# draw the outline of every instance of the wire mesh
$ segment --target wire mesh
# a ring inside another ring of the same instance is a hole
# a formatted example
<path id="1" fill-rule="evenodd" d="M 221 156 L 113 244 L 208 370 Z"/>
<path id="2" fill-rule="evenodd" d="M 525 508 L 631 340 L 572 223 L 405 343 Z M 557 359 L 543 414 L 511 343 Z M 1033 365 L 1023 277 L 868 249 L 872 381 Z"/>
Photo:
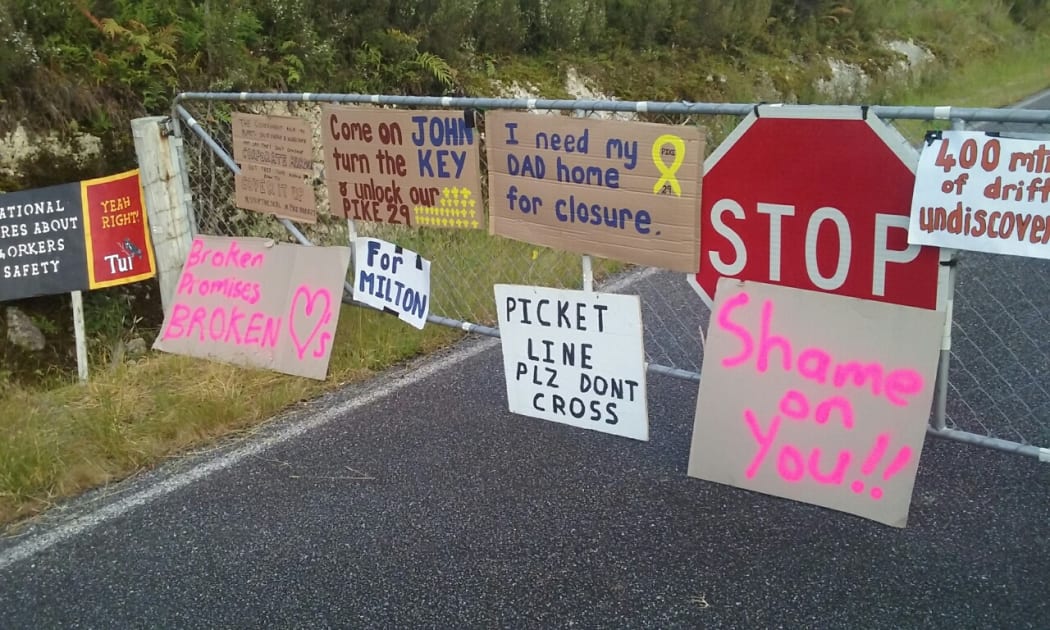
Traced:
<path id="1" fill-rule="evenodd" d="M 1050 261 L 1016 257 L 966 253 L 958 261 L 946 424 L 949 428 L 1024 445 L 1050 445 L 1050 386 L 1050 338 L 1040 333 L 1050 326 L 1044 307 L 1050 302 Z M 432 313 L 455 321 L 494 325 L 493 283 L 515 283 L 579 289 L 583 280 L 580 256 L 490 235 L 484 230 L 469 231 L 416 228 L 357 221 L 354 226 L 359 236 L 375 236 L 418 252 L 432 261 Z M 597 282 L 634 274 L 627 290 L 642 297 L 647 362 L 698 375 L 703 358 L 703 334 L 711 314 L 683 274 L 593 259 Z M 291 241 L 288 231 L 273 217 L 234 207 L 233 175 L 225 162 L 200 139 L 184 132 L 187 163 L 200 233 L 265 237 Z M 562 101 L 553 109 L 534 113 L 702 126 L 709 154 L 742 120 L 738 113 L 671 114 L 624 111 L 623 104 Z M 193 117 L 220 146 L 231 152 L 231 111 L 302 116 L 319 129 L 321 103 L 276 99 L 238 102 L 220 100 L 182 101 L 194 107 Z M 344 217 L 329 214 L 319 130 L 315 134 L 315 188 L 320 216 L 317 225 L 296 225 L 316 245 L 347 244 L 348 232 Z M 882 108 L 881 117 L 917 143 L 923 129 L 948 125 L 930 108 Z M 1050 123 L 1017 122 L 1019 110 L 979 110 L 983 129 L 1050 137 Z M 487 201 L 487 163 L 482 146 L 481 159 L 483 198 Z M 414 107 L 415 100 L 406 98 L 401 108 Z"/>

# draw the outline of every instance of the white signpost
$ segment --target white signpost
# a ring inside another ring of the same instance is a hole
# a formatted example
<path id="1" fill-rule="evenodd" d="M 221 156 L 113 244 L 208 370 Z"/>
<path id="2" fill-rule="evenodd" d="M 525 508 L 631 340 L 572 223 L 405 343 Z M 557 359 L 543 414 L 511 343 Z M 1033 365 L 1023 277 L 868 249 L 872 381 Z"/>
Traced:
<path id="1" fill-rule="evenodd" d="M 495 291 L 510 412 L 644 441 L 648 441 L 648 421 L 640 299 L 634 296 L 516 285 L 495 285 Z"/>

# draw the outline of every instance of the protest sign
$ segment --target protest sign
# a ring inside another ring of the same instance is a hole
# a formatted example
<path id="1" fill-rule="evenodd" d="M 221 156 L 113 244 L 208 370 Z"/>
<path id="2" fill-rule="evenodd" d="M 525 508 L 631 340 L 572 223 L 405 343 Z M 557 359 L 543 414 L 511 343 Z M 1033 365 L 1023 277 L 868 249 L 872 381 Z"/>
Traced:
<path id="1" fill-rule="evenodd" d="M 102 288 L 139 281 L 155 276 L 155 264 L 138 171 L 132 170 L 112 176 L 0 195 L 0 301 Z"/>
<path id="2" fill-rule="evenodd" d="M 725 278 L 719 281 L 706 342 L 688 470 L 690 476 L 843 511 L 897 527 L 904 527 L 930 412 L 944 320 L 944 312 Z"/>
<path id="3" fill-rule="evenodd" d="M 699 225 L 702 163 L 705 143 L 700 127 L 535 115 L 524 112 L 488 112 L 486 122 L 491 232 L 509 238 L 563 250 L 685 272 L 696 273 L 699 267 Z"/>
<path id="4" fill-rule="evenodd" d="M 483 228 L 484 209 L 481 195 L 478 136 L 462 114 L 450 111 L 400 110 L 331 105 L 322 107 L 321 125 L 327 188 L 333 214 L 340 213 L 348 219 L 404 225 L 464 229 Z"/>
<path id="5" fill-rule="evenodd" d="M 350 250 L 346 247 L 308 247 L 276 242 L 269 239 L 196 236 L 177 285 L 176 298 L 165 316 L 161 331 L 153 347 L 162 351 L 272 370 L 320 380 L 325 379 L 341 303 L 342 290 L 350 260 Z"/>
<path id="6" fill-rule="evenodd" d="M 643 338 L 639 297 L 634 296 L 515 285 L 497 284 L 495 292 L 510 412 L 644 441 L 649 439 Z"/>
<path id="7" fill-rule="evenodd" d="M 1049 259 L 1050 252 L 1050 141 L 1012 138 L 975 131 L 946 131 L 928 132 L 920 157 L 912 200 L 909 233 L 909 243 L 950 248 Z"/>
<path id="8" fill-rule="evenodd" d="M 316 223 L 316 200 L 310 180 L 313 175 L 313 135 L 308 121 L 296 117 L 248 114 L 235 112 L 233 116 L 233 134 L 234 156 L 241 169 L 235 176 L 235 203 L 238 207 L 301 222 Z"/>
<path id="9" fill-rule="evenodd" d="M 85 181 L 81 183 L 89 282 L 89 288 L 93 289 L 125 284 L 151 278 L 155 275 L 154 251 L 150 243 L 146 212 L 138 170 Z"/>
<path id="10" fill-rule="evenodd" d="M 430 273 L 431 263 L 416 253 L 379 239 L 362 237 L 354 240 L 355 281 L 354 300 L 396 316 L 419 330 L 425 326 L 430 306 Z"/>

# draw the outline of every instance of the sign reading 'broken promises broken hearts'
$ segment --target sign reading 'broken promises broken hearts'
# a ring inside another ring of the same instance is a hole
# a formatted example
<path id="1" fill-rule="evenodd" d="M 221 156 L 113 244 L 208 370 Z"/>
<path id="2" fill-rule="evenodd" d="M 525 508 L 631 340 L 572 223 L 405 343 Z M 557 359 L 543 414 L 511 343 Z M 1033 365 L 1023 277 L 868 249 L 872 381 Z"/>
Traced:
<path id="1" fill-rule="evenodd" d="M 343 285 L 350 260 L 350 250 L 346 247 L 305 247 L 259 238 L 231 238 L 199 235 L 193 242 L 178 283 L 175 298 L 153 348 L 163 351 L 247 366 L 264 368 L 299 376 L 323 380 L 326 376 L 341 303 Z"/>

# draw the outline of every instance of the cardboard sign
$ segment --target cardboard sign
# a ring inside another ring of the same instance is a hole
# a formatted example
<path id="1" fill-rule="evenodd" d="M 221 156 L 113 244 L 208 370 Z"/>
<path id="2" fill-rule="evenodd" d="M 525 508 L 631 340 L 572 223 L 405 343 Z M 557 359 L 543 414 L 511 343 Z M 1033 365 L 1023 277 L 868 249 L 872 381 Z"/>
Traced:
<path id="1" fill-rule="evenodd" d="M 478 136 L 461 113 L 450 111 L 400 110 L 331 105 L 322 107 L 321 123 L 327 188 L 333 214 L 340 213 L 349 219 L 392 224 L 460 229 L 478 229 L 483 227 L 484 206 L 481 196 Z"/>
<path id="2" fill-rule="evenodd" d="M 116 175 L 85 181 L 81 183 L 89 282 L 89 288 L 94 289 L 120 285 L 152 278 L 156 272 L 154 253 L 150 242 L 147 217 L 139 174 L 136 170 Z"/>
<path id="3" fill-rule="evenodd" d="M 152 347 L 162 351 L 271 370 L 322 380 L 326 377 L 333 339 L 338 321 L 344 282 L 350 259 L 348 247 L 308 247 L 276 242 L 269 239 L 196 236 L 179 279 L 175 300 L 166 314 L 161 333 Z"/>
<path id="4" fill-rule="evenodd" d="M 699 230 L 701 175 L 705 141 L 698 127 L 549 116 L 503 111 L 486 114 L 486 141 L 488 161 L 491 233 L 563 250 L 685 272 L 697 272 L 699 265 Z"/>
<path id="5" fill-rule="evenodd" d="M 1049 259 L 1050 252 L 1050 140 L 1031 140 L 994 136 L 975 131 L 939 131 L 928 133 L 920 158 L 912 200 L 908 242 L 939 247 Z"/>
<path id="6" fill-rule="evenodd" d="M 138 170 L 133 170 L 112 176 L 0 195 L 0 301 L 12 300 L 113 286 L 147 279 L 155 276 L 155 265 Z"/>
<path id="7" fill-rule="evenodd" d="M 639 297 L 634 296 L 526 286 L 497 284 L 495 290 L 509 406 L 511 412 L 643 441 L 648 441 L 648 423 L 644 351 Z"/>
<path id="8" fill-rule="evenodd" d="M 425 326 L 430 308 L 430 262 L 417 253 L 403 249 L 399 246 L 379 239 L 362 237 L 354 240 L 355 282 L 354 300 L 397 316 L 403 321 L 420 330 Z"/>
<path id="9" fill-rule="evenodd" d="M 313 135 L 309 122 L 303 119 L 291 116 L 260 115 L 235 112 L 232 116 L 232 125 L 234 157 L 238 163 L 248 163 L 301 171 L 313 171 Z"/>
<path id="10" fill-rule="evenodd" d="M 306 173 L 294 170 L 249 163 L 243 163 L 239 173 L 235 174 L 235 203 L 237 207 L 271 214 L 299 222 L 316 223 L 316 201 Z"/>
<path id="11" fill-rule="evenodd" d="M 309 122 L 298 117 L 233 113 L 233 139 L 235 160 L 240 163 L 241 171 L 235 174 L 235 206 L 304 223 L 316 223 L 316 198 L 309 180 L 313 175 L 313 135 Z"/>
<path id="12" fill-rule="evenodd" d="M 723 278 L 719 281 L 706 343 L 688 470 L 690 476 L 843 511 L 897 527 L 904 527 L 931 407 L 944 320 L 943 312 Z"/>

